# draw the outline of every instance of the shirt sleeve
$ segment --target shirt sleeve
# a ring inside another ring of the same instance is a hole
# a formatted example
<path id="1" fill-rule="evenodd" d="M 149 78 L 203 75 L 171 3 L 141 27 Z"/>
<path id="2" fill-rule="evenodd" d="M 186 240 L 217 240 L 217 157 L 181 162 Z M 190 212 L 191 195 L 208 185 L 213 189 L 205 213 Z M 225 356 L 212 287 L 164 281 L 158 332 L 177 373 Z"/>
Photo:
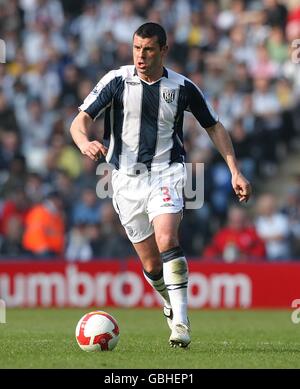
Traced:
<path id="1" fill-rule="evenodd" d="M 85 99 L 82 105 L 79 106 L 79 110 L 86 112 L 94 120 L 108 107 L 110 106 L 115 93 L 117 88 L 118 83 L 121 77 L 116 76 L 116 71 L 113 70 L 108 73 L 99 81 L 95 87 Z"/>
<path id="2" fill-rule="evenodd" d="M 203 94 L 199 88 L 195 84 L 188 80 L 185 80 L 185 87 L 187 95 L 187 102 L 188 104 L 186 110 L 191 111 L 202 127 L 205 128 L 211 127 L 217 123 L 219 119 L 216 113 L 205 98 Z"/>

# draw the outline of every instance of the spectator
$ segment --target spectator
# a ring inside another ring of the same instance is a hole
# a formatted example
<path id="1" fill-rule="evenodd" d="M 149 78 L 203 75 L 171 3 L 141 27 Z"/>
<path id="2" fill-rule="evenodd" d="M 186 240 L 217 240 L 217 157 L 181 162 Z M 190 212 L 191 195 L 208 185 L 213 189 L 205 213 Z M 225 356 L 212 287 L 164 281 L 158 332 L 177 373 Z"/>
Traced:
<path id="1" fill-rule="evenodd" d="M 59 193 L 60 197 L 63 202 L 64 211 L 66 228 L 69 230 L 72 224 L 72 215 L 73 205 L 77 197 L 76 191 L 74 187 L 74 183 L 71 176 L 67 172 L 63 170 L 57 170 L 52 180 L 52 184 L 56 189 Z"/>
<path id="2" fill-rule="evenodd" d="M 21 220 L 18 217 L 14 216 L 8 220 L 6 231 L 6 235 L 0 243 L 0 259 L 13 258 L 25 258 L 29 256 L 29 253 L 24 249 L 22 245 L 23 225 Z"/>
<path id="3" fill-rule="evenodd" d="M 280 109 L 282 113 L 282 120 L 285 126 L 281 126 L 281 131 L 280 138 L 288 148 L 292 148 L 292 142 L 296 137 L 296 130 L 293 117 L 295 108 L 295 97 L 292 89 L 292 85 L 290 81 L 284 78 L 281 78 L 277 80 L 275 88 L 276 88 L 276 93 L 278 100 L 280 104 Z"/>
<path id="4" fill-rule="evenodd" d="M 17 132 L 12 130 L 6 131 L 8 130 L 2 131 L 0 129 L 0 171 L 4 171 L 9 169 L 10 165 L 15 157 L 20 153 L 20 137 L 19 137 Z"/>
<path id="5" fill-rule="evenodd" d="M 0 217 L 0 234 L 3 234 L 5 238 L 8 233 L 8 226 L 11 219 L 17 220 L 20 226 L 24 227 L 26 218 L 28 214 L 30 204 L 27 196 L 23 188 L 19 188 L 11 193 L 8 199 L 3 203 L 2 210 Z M 16 224 L 16 222 L 13 223 Z"/>
<path id="6" fill-rule="evenodd" d="M 204 258 L 221 260 L 227 262 L 242 262 L 263 260 L 266 255 L 265 246 L 263 240 L 258 235 L 254 226 L 249 222 L 246 210 L 240 207 L 232 206 L 228 212 L 228 217 L 227 226 L 219 230 L 213 238 L 211 243 L 206 247 L 203 254 Z"/>
<path id="7" fill-rule="evenodd" d="M 251 93 L 253 89 L 253 84 L 252 79 L 250 76 L 248 68 L 245 62 L 240 62 L 236 64 L 234 75 L 235 73 L 236 88 L 238 93 L 244 94 Z"/>
<path id="8" fill-rule="evenodd" d="M 88 239 L 86 232 L 86 224 L 78 224 L 73 227 L 68 234 L 68 238 L 65 255 L 66 259 L 70 261 L 75 261 L 86 262 L 90 260 L 93 256 L 93 252 L 92 247 Z"/>
<path id="9" fill-rule="evenodd" d="M 10 107 L 6 97 L 3 91 L 0 88 L 0 130 L 11 131 L 13 131 L 18 133 L 19 129 L 16 119 L 16 117 L 13 109 Z"/>
<path id="10" fill-rule="evenodd" d="M 70 145 L 66 143 L 64 134 L 60 132 L 52 134 L 50 141 L 50 147 L 48 147 L 47 154 L 45 158 L 48 174 L 54 171 L 59 170 L 64 170 L 71 178 L 76 179 L 80 175 L 81 169 L 81 158 L 79 152 Z"/>
<path id="11" fill-rule="evenodd" d="M 0 190 L 0 197 L 7 198 L 12 193 L 20 188 L 25 186 L 26 181 L 28 172 L 27 171 L 26 161 L 25 157 L 21 154 L 16 154 L 12 159 L 10 164 L 8 173 L 2 183 Z"/>
<path id="12" fill-rule="evenodd" d="M 279 74 L 279 68 L 277 63 L 270 58 L 267 48 L 264 44 L 257 47 L 256 54 L 253 61 L 251 61 L 252 65 L 250 67 L 250 72 L 253 78 L 258 78 L 262 79 L 263 78 L 269 80 L 276 78 Z"/>
<path id="13" fill-rule="evenodd" d="M 219 103 L 218 108 L 220 117 L 222 117 L 222 121 L 224 122 L 224 126 L 230 130 L 233 125 L 234 119 L 238 116 L 240 108 L 241 95 L 237 91 L 236 83 L 232 79 L 225 84 L 223 91 L 223 96 Z"/>
<path id="14" fill-rule="evenodd" d="M 288 41 L 293 41 L 294 39 L 298 39 L 300 35 L 300 5 L 298 1 L 297 0 L 293 0 L 289 2 L 289 8 L 287 20 L 286 31 L 285 30 L 287 37 Z"/>
<path id="15" fill-rule="evenodd" d="M 257 201 L 257 213 L 255 223 L 258 234 L 265 242 L 266 246 L 267 257 L 269 261 L 284 260 L 288 260 L 291 253 L 289 238 L 291 232 L 288 220 L 286 216 L 280 213 L 279 213 L 275 197 L 271 194 L 262 194 Z"/>
<path id="16" fill-rule="evenodd" d="M 23 248 L 29 251 L 34 257 L 46 259 L 48 258 L 63 257 L 64 249 L 64 240 L 65 228 L 64 219 L 62 214 L 63 210 L 62 203 L 59 193 L 54 191 L 49 193 L 44 202 L 33 206 L 26 218 L 26 224 L 23 239 Z"/>
<path id="17" fill-rule="evenodd" d="M 274 93 L 268 79 L 259 77 L 255 79 L 255 90 L 252 97 L 253 99 L 253 111 L 255 115 L 256 122 L 255 123 L 256 132 L 258 136 L 256 140 L 262 147 L 261 163 L 262 169 L 262 173 L 273 176 L 277 169 L 277 146 L 279 142 L 281 126 L 283 125 L 278 97 Z"/>
<path id="18" fill-rule="evenodd" d="M 255 166 L 255 161 L 252 156 L 253 155 L 252 150 L 253 149 L 252 140 L 251 136 L 247 133 L 243 125 L 242 120 L 239 119 L 234 122 L 234 124 L 230 133 L 235 151 L 236 149 L 236 154 L 242 173 L 252 181 L 254 180 Z"/>
<path id="19" fill-rule="evenodd" d="M 288 46 L 285 40 L 284 33 L 284 31 L 279 27 L 277 26 L 272 28 L 269 38 L 267 42 L 267 49 L 271 60 L 275 61 L 275 62 L 280 64 L 287 60 L 288 58 Z"/>
<path id="20" fill-rule="evenodd" d="M 90 241 L 93 249 L 94 258 L 100 257 L 105 258 L 125 258 L 134 255 L 135 253 L 131 244 L 127 238 L 124 229 L 123 229 L 111 203 L 109 202 L 103 202 L 101 215 L 102 213 L 100 232 L 97 228 L 97 224 L 89 225 L 87 232 L 90 237 Z"/>
<path id="21" fill-rule="evenodd" d="M 36 204 L 41 202 L 45 196 L 45 195 L 49 190 L 49 184 L 45 183 L 44 184 L 43 178 L 40 174 L 33 172 L 28 174 L 25 186 L 25 191 L 32 204 Z"/>
<path id="22" fill-rule="evenodd" d="M 48 141 L 51 133 L 52 119 L 52 114 L 44 111 L 43 107 L 39 98 L 33 98 L 28 101 L 27 114 L 23 121 L 21 130 L 22 132 L 22 150 L 26 158 L 27 163 L 30 169 L 40 173 L 45 173 L 45 159 L 47 151 Z"/>
<path id="23" fill-rule="evenodd" d="M 47 110 L 52 110 L 56 106 L 61 90 L 61 86 L 58 74 L 49 66 L 51 61 L 44 59 L 38 62 L 35 66 L 34 71 L 28 72 L 23 78 L 26 85 L 31 96 L 37 97 L 38 99 Z"/>
<path id="24" fill-rule="evenodd" d="M 291 231 L 290 237 L 291 249 L 292 257 L 296 259 L 300 259 L 300 184 L 294 185 L 289 187 L 286 194 L 283 208 L 282 207 L 282 212 L 288 219 L 289 224 Z"/>
<path id="25" fill-rule="evenodd" d="M 72 212 L 72 220 L 73 224 L 95 224 L 100 222 L 101 215 L 100 212 L 100 204 L 98 199 L 96 195 L 95 188 L 85 188 L 82 192 L 80 199 L 75 205 Z"/>
<path id="26" fill-rule="evenodd" d="M 96 174 L 96 167 L 93 161 L 89 158 L 85 156 L 83 156 L 82 161 L 82 170 L 80 174 L 77 178 L 75 182 L 76 192 L 81 192 L 84 188 L 88 187 L 92 188 L 96 188 L 96 183 L 97 185 L 98 178 Z"/>
<path id="27" fill-rule="evenodd" d="M 128 0 L 121 1 L 121 11 L 116 21 L 112 30 L 115 39 L 121 43 L 125 43 L 130 44 L 132 40 L 133 33 L 138 27 L 142 23 L 142 19 L 134 13 L 134 6 L 133 2 Z"/>
<path id="28" fill-rule="evenodd" d="M 287 17 L 287 9 L 285 5 L 281 2 L 277 0 L 264 0 L 263 3 L 265 8 L 266 22 L 268 25 L 273 26 L 279 26 L 284 30 L 286 25 Z"/>

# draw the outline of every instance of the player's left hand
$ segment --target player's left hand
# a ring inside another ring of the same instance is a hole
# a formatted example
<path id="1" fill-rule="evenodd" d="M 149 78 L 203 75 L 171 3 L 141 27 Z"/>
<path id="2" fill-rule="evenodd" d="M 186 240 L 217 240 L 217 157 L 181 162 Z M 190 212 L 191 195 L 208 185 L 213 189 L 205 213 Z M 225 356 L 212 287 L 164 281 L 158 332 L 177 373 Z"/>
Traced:
<path id="1" fill-rule="evenodd" d="M 243 176 L 241 172 L 238 172 L 232 175 L 232 186 L 239 200 L 239 202 L 247 202 L 249 199 L 251 195 L 252 191 L 251 185 L 247 179 Z"/>

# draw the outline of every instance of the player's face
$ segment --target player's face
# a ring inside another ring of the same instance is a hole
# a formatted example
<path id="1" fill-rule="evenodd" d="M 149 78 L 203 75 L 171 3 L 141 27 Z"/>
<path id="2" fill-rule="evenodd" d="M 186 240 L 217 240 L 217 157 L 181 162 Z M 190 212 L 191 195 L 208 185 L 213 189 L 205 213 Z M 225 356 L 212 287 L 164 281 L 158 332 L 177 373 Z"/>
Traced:
<path id="1" fill-rule="evenodd" d="M 167 46 L 160 47 L 156 36 L 149 38 L 142 38 L 135 34 L 133 41 L 133 54 L 134 64 L 140 77 L 145 79 L 159 77 L 162 70 L 163 62 L 167 50 Z"/>

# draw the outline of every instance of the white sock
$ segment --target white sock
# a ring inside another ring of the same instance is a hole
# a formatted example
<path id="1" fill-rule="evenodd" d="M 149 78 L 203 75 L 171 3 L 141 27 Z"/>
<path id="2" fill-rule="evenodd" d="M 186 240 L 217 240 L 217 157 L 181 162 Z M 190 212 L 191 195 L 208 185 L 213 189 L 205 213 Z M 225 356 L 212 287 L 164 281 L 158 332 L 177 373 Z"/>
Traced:
<path id="1" fill-rule="evenodd" d="M 188 324 L 187 308 L 188 304 L 187 299 L 188 271 L 188 265 L 186 260 L 181 249 L 178 247 L 167 251 L 161 254 L 164 262 L 163 265 L 164 278 L 166 286 L 168 291 L 173 312 L 173 324 L 181 323 Z"/>
<path id="2" fill-rule="evenodd" d="M 148 283 L 159 293 L 163 300 L 165 306 L 169 308 L 171 308 L 170 300 L 169 296 L 168 291 L 165 284 L 163 274 L 163 270 L 158 274 L 157 275 L 153 275 L 143 270 L 144 276 Z"/>

